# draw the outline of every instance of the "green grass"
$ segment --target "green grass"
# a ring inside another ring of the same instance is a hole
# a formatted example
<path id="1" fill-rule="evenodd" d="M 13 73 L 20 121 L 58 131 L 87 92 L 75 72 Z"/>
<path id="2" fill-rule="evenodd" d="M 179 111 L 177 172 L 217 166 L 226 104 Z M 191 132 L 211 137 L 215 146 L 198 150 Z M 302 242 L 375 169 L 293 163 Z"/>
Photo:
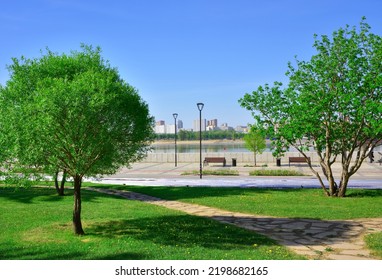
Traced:
<path id="1" fill-rule="evenodd" d="M 38 188 L 18 189 L 7 187 L 0 187 L 0 223 L 1 227 L 0 236 L 0 259 L 135 259 L 212 259 L 216 260 L 225 259 L 301 259 L 302 257 L 294 254 L 267 238 L 254 232 L 217 222 L 206 218 L 196 217 L 179 212 L 137 201 L 131 201 L 119 197 L 83 190 L 82 219 L 86 235 L 80 237 L 73 234 L 71 222 L 73 203 L 72 190 L 66 190 L 67 195 L 63 197 L 57 196 L 54 189 Z"/>
<path id="2" fill-rule="evenodd" d="M 378 233 L 376 233 L 368 235 L 365 238 L 366 243 L 368 247 L 372 250 L 375 255 L 381 258 L 382 258 L 382 232 Z"/>
<path id="3" fill-rule="evenodd" d="M 281 217 L 298 218 L 309 218 L 325 220 L 368 218 L 382 217 L 382 190 L 375 190 L 349 189 L 346 198 L 334 198 L 326 197 L 320 189 L 276 189 L 254 188 L 247 189 L 241 188 L 203 188 L 195 187 L 191 188 L 177 187 L 141 187 L 113 186 L 113 188 L 125 189 L 171 200 L 176 200 L 219 208 L 238 212 Z M 376 256 L 382 258 L 382 233 L 377 233 L 366 236 L 366 242 L 368 247 L 373 251 Z"/>
<path id="4" fill-rule="evenodd" d="M 236 170 L 230 170 L 228 169 L 224 170 L 220 169 L 218 170 L 214 170 L 204 169 L 203 171 L 202 169 L 202 174 L 205 175 L 225 176 L 238 176 L 239 174 L 240 173 Z M 199 175 L 201 171 L 195 170 L 188 172 L 184 172 L 180 175 Z"/>
<path id="5" fill-rule="evenodd" d="M 256 170 L 249 172 L 249 175 L 252 176 L 306 176 L 306 174 L 294 170 L 276 169 L 278 170 L 261 169 L 260 170 Z"/>
<path id="6" fill-rule="evenodd" d="M 113 186 L 113 188 L 125 189 L 142 193 L 170 200 L 176 200 L 203 205 L 239 212 L 261 215 L 266 215 L 280 217 L 307 218 L 329 220 L 382 217 L 382 190 L 361 190 L 349 189 L 346 198 L 336 198 L 326 197 L 321 189 L 277 189 L 255 188 L 228 188 L 194 187 L 190 188 L 180 187 L 145 187 Z"/>

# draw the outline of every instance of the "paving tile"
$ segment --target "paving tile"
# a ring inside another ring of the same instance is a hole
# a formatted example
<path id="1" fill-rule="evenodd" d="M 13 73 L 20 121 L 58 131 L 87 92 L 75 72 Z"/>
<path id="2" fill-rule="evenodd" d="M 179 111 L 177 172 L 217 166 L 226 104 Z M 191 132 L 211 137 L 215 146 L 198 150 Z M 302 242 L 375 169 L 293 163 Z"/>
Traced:
<path id="1" fill-rule="evenodd" d="M 330 254 L 326 257 L 329 259 L 334 260 L 371 260 L 372 258 L 365 257 L 359 256 L 350 255 L 334 254 Z"/>
<path id="2" fill-rule="evenodd" d="M 361 250 L 365 247 L 364 246 L 355 244 L 354 243 L 342 242 L 344 243 L 331 244 L 330 247 L 335 249 L 350 250 Z"/>
<path id="3" fill-rule="evenodd" d="M 372 219 L 359 219 L 355 221 L 350 220 L 344 221 L 330 221 L 326 222 L 307 219 L 298 219 L 276 218 L 262 216 L 258 216 L 233 212 L 225 211 L 210 207 L 174 201 L 168 201 L 153 197 L 132 192 L 87 188 L 96 191 L 120 196 L 130 199 L 138 200 L 152 204 L 182 211 L 192 215 L 208 217 L 223 223 L 231 224 L 267 235 L 297 253 L 310 257 L 321 259 L 355 260 L 372 259 L 369 251 L 364 248 L 364 242 L 361 236 L 365 231 L 382 230 L 382 218 Z M 332 252 L 327 250 L 329 249 L 335 250 Z"/>
<path id="4" fill-rule="evenodd" d="M 301 229 L 305 229 L 309 223 L 303 222 L 293 222 L 289 224 L 285 224 L 281 226 L 284 228 Z"/>
<path id="5" fill-rule="evenodd" d="M 339 253 L 346 255 L 350 255 L 361 256 L 368 257 L 370 256 L 370 252 L 367 250 L 343 250 Z"/>

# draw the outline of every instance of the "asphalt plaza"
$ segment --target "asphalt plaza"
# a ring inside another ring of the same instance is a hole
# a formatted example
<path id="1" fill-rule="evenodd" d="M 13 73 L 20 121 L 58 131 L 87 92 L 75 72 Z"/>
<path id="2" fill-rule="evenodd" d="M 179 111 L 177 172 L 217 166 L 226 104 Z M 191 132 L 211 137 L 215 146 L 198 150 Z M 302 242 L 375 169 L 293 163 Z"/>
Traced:
<path id="1" fill-rule="evenodd" d="M 90 181 L 104 183 L 143 186 L 179 186 L 190 187 L 194 186 L 227 187 L 262 187 L 285 188 L 302 188 L 300 187 L 313 188 L 320 187 L 318 180 L 312 173 L 306 164 L 292 164 L 290 167 L 287 163 L 279 167 L 275 164 L 271 164 L 266 167 L 252 167 L 247 163 L 239 164 L 236 166 L 229 166 L 223 167 L 218 164 L 202 168 L 221 170 L 235 170 L 239 172 L 239 176 L 216 176 L 212 175 L 204 176 L 200 180 L 199 175 L 181 175 L 185 172 L 199 170 L 200 166 L 199 163 L 178 163 L 176 167 L 174 163 L 147 163 L 139 162 L 134 164 L 129 168 L 123 168 L 113 175 L 105 176 L 97 179 L 91 178 L 86 181 Z M 382 165 L 375 163 L 364 162 L 360 169 L 350 178 L 349 185 L 350 188 L 363 188 L 382 189 Z M 250 171 L 263 168 L 268 169 L 282 169 L 295 170 L 306 174 L 306 176 L 249 176 Z M 336 162 L 333 167 L 334 174 L 336 179 L 340 178 L 340 173 L 341 165 Z M 319 170 L 318 163 L 314 167 Z"/>

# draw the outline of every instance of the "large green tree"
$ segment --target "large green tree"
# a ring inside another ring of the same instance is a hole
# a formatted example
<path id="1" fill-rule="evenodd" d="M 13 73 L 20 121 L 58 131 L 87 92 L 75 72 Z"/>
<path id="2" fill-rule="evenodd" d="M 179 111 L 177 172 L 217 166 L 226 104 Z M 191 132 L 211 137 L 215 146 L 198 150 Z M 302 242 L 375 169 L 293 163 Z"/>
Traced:
<path id="1" fill-rule="evenodd" d="M 11 76 L 2 93 L 12 125 L 8 121 L 9 139 L 16 140 L 13 145 L 14 156 L 19 164 L 40 166 L 44 170 L 64 170 L 74 180 L 74 203 L 73 218 L 74 232 L 79 235 L 84 234 L 81 221 L 81 187 L 84 176 L 115 173 L 121 166 L 125 166 L 144 157 L 150 143 L 154 137 L 153 130 L 153 119 L 150 115 L 147 104 L 138 95 L 137 90 L 121 79 L 118 72 L 102 59 L 100 49 L 82 45 L 82 51 L 59 55 L 49 51 L 40 58 L 13 60 L 13 64 L 9 67 Z"/>
<path id="2" fill-rule="evenodd" d="M 374 147 L 382 141 L 382 38 L 370 32 L 370 28 L 363 19 L 359 28 L 347 26 L 334 32 L 331 39 L 329 36 L 315 37 L 314 47 L 318 52 L 308 61 L 296 61 L 296 65 L 289 64 L 287 75 L 289 79 L 289 83 L 284 89 L 281 83 L 275 82 L 273 86 L 266 84 L 250 94 L 246 94 L 240 101 L 242 107 L 252 111 L 257 123 L 264 128 L 270 137 L 274 139 L 274 155 L 281 155 L 291 146 L 295 147 L 307 160 L 310 168 L 318 179 L 325 193 L 329 196 L 345 196 L 350 177 L 355 174 Z M 307 151 L 313 148 L 317 154 L 322 173 L 315 169 L 308 157 Z M 342 165 L 340 179 L 336 180 L 333 171 L 333 166 L 336 162 Z M 327 184 L 322 178 L 326 178 Z"/>

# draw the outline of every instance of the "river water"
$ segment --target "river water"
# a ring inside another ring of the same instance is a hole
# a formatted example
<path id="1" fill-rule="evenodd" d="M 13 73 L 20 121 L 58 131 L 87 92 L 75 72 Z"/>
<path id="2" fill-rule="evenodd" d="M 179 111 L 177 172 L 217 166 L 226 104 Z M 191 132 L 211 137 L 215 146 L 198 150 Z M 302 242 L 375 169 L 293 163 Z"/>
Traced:
<path id="1" fill-rule="evenodd" d="M 231 153 L 244 152 L 253 153 L 248 150 L 245 146 L 244 142 L 233 141 L 231 142 L 225 142 L 207 143 L 209 142 L 203 143 L 202 141 L 202 153 L 212 153 L 227 152 Z M 199 142 L 185 143 L 184 144 L 180 140 L 177 144 L 177 153 L 199 153 Z M 152 145 L 152 153 L 175 153 L 175 143 L 157 143 Z"/>
<path id="2" fill-rule="evenodd" d="M 218 141 L 214 142 L 206 141 L 202 142 L 202 153 L 225 153 L 223 152 L 231 153 L 253 153 L 245 147 L 245 143 L 242 141 Z M 177 144 L 177 153 L 199 153 L 199 141 L 186 142 L 178 141 Z M 151 153 L 175 153 L 175 143 L 166 142 L 162 143 L 158 142 L 151 145 L 151 149 L 152 147 Z M 264 152 L 270 152 L 270 141 L 266 140 L 266 148 Z M 290 152 L 296 152 L 297 150 L 291 146 L 289 149 Z"/>

